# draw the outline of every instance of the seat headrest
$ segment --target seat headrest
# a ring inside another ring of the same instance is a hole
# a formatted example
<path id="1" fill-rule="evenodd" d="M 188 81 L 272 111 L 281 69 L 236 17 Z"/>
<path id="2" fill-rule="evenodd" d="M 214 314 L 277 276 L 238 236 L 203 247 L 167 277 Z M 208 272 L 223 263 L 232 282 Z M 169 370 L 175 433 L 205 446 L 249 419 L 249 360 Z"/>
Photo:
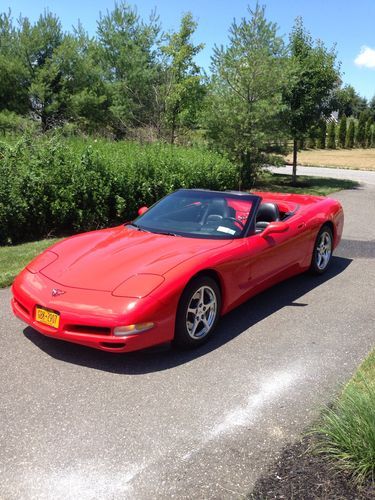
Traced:
<path id="1" fill-rule="evenodd" d="M 280 217 L 279 210 L 277 205 L 273 203 L 262 203 L 259 208 L 257 213 L 256 220 L 256 221 L 269 222 L 278 221 Z"/>

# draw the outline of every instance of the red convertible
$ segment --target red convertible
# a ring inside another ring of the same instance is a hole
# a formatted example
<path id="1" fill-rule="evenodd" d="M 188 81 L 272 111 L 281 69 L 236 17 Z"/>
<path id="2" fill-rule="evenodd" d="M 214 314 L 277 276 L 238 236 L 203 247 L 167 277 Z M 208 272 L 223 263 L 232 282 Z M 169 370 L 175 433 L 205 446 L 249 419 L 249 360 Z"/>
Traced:
<path id="1" fill-rule="evenodd" d="M 339 202 L 330 198 L 292 194 L 223 192 L 195 189 L 181 189 L 165 197 L 148 209 L 140 209 L 140 215 L 133 221 L 117 227 L 94 231 L 74 236 L 55 244 L 32 261 L 18 276 L 13 285 L 12 309 L 18 317 L 44 335 L 112 352 L 132 351 L 171 341 L 183 348 L 198 346 L 212 335 L 220 317 L 259 292 L 282 280 L 308 270 L 318 274 L 324 273 L 330 264 L 332 252 L 340 241 L 343 228 L 343 210 Z"/>

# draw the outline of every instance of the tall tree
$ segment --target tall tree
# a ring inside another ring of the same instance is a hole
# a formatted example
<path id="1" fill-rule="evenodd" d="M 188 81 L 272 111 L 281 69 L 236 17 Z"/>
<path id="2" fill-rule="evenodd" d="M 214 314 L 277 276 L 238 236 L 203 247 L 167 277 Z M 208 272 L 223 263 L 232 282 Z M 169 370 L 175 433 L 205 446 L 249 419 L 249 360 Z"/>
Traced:
<path id="1" fill-rule="evenodd" d="M 345 143 L 345 147 L 351 149 L 354 147 L 355 135 L 355 124 L 353 119 L 351 119 L 350 118 L 349 123 L 347 130 Z"/>
<path id="2" fill-rule="evenodd" d="M 362 111 L 359 116 L 357 132 L 356 139 L 357 146 L 364 148 L 366 144 L 366 125 L 367 119 L 366 112 Z"/>
<path id="3" fill-rule="evenodd" d="M 97 33 L 99 45 L 100 60 L 108 86 L 111 99 L 110 111 L 113 117 L 113 123 L 118 135 L 124 135 L 130 127 L 148 125 L 152 109 L 153 83 L 157 75 L 156 52 L 156 47 L 160 30 L 158 19 L 155 13 L 151 13 L 148 23 L 142 20 L 136 10 L 125 2 L 115 3 L 113 10 L 101 15 L 97 25 Z"/>
<path id="4" fill-rule="evenodd" d="M 327 148 L 330 149 L 336 149 L 336 126 L 334 121 L 331 121 L 328 126 L 327 139 Z"/>
<path id="5" fill-rule="evenodd" d="M 357 118 L 361 112 L 367 108 L 367 100 L 359 95 L 356 91 L 353 86 L 349 85 L 345 85 L 344 87 L 337 87 L 334 91 L 332 97 L 332 108 L 338 111 L 340 119 L 344 113 L 347 117 L 351 116 Z"/>
<path id="6" fill-rule="evenodd" d="M 182 17 L 179 31 L 166 35 L 166 44 L 162 45 L 161 51 L 164 56 L 162 70 L 163 74 L 159 88 L 157 92 L 161 109 L 161 117 L 168 132 L 170 143 L 174 143 L 179 129 L 184 126 L 193 127 L 196 122 L 197 116 L 204 94 L 204 89 L 200 69 L 194 60 L 196 55 L 204 48 L 203 44 L 194 45 L 191 39 L 198 25 L 189 12 Z"/>
<path id="7" fill-rule="evenodd" d="M 20 51 L 27 70 L 29 100 L 29 104 L 32 114 L 40 119 L 43 130 L 53 126 L 62 114 L 64 107 L 64 101 L 58 98 L 61 90 L 61 74 L 58 67 L 54 64 L 53 59 L 55 52 L 63 42 L 64 36 L 61 24 L 58 18 L 47 10 L 39 18 L 35 24 L 31 24 L 28 18 L 20 18 Z"/>
<path id="8" fill-rule="evenodd" d="M 373 122 L 372 118 L 369 118 L 366 123 L 365 134 L 365 146 L 369 148 L 370 146 L 371 148 L 372 138 L 372 126 Z"/>
<path id="9" fill-rule="evenodd" d="M 255 10 L 248 9 L 250 19 L 244 18 L 238 23 L 234 21 L 230 27 L 228 47 L 215 47 L 212 59 L 212 78 L 209 95 L 206 103 L 205 124 L 208 138 L 213 146 L 230 157 L 239 167 L 242 184 L 250 184 L 261 167 L 269 162 L 267 154 L 271 142 L 277 138 L 280 131 L 281 92 L 285 76 L 285 50 L 283 40 L 277 33 L 278 29 L 277 24 L 267 21 L 264 8 L 257 5 Z"/>
<path id="10" fill-rule="evenodd" d="M 346 135 L 347 121 L 345 113 L 344 116 L 343 114 L 339 123 L 338 138 L 338 143 L 341 148 L 344 148 L 345 146 Z"/>
<path id="11" fill-rule="evenodd" d="M 297 164 L 298 140 L 305 136 L 308 130 L 324 115 L 328 115 L 332 109 L 330 99 L 333 90 L 337 84 L 339 76 L 336 61 L 336 53 L 332 50 L 327 50 L 321 42 L 314 43 L 310 35 L 304 27 L 301 18 L 298 18 L 291 33 L 289 46 L 290 56 L 290 72 L 289 83 L 284 90 L 284 102 L 288 109 L 286 119 L 290 134 L 293 140 L 293 170 L 292 183 L 296 184 L 297 174 Z"/>
<path id="12" fill-rule="evenodd" d="M 10 10 L 8 13 L 0 13 L 0 107 L 0 111 L 5 110 L 13 111 L 24 115 L 28 111 L 27 71 L 19 52 L 19 34 L 14 25 Z"/>

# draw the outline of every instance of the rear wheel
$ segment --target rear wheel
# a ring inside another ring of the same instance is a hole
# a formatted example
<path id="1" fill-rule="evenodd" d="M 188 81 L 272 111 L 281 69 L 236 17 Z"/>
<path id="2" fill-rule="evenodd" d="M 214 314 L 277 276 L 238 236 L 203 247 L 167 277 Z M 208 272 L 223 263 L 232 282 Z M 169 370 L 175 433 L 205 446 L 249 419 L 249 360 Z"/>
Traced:
<path id="1" fill-rule="evenodd" d="M 221 304 L 221 296 L 219 287 L 215 280 L 207 276 L 200 276 L 189 283 L 185 289 L 181 297 L 177 312 L 176 321 L 174 344 L 181 348 L 187 349 L 196 347 L 204 343 L 212 334 L 216 326 L 219 319 Z"/>
<path id="2" fill-rule="evenodd" d="M 328 225 L 324 225 L 320 230 L 315 241 L 310 270 L 314 274 L 323 274 L 328 268 L 330 264 L 332 256 L 333 242 L 333 236 L 331 228 Z"/>

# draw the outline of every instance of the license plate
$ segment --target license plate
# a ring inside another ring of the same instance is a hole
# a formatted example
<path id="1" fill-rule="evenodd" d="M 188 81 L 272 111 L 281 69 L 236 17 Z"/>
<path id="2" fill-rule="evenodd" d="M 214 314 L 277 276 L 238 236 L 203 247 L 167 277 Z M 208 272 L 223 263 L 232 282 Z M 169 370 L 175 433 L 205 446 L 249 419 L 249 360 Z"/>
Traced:
<path id="1" fill-rule="evenodd" d="M 60 316 L 59 314 L 50 310 L 40 307 L 36 307 L 35 319 L 39 322 L 55 328 L 58 328 L 59 324 Z"/>

